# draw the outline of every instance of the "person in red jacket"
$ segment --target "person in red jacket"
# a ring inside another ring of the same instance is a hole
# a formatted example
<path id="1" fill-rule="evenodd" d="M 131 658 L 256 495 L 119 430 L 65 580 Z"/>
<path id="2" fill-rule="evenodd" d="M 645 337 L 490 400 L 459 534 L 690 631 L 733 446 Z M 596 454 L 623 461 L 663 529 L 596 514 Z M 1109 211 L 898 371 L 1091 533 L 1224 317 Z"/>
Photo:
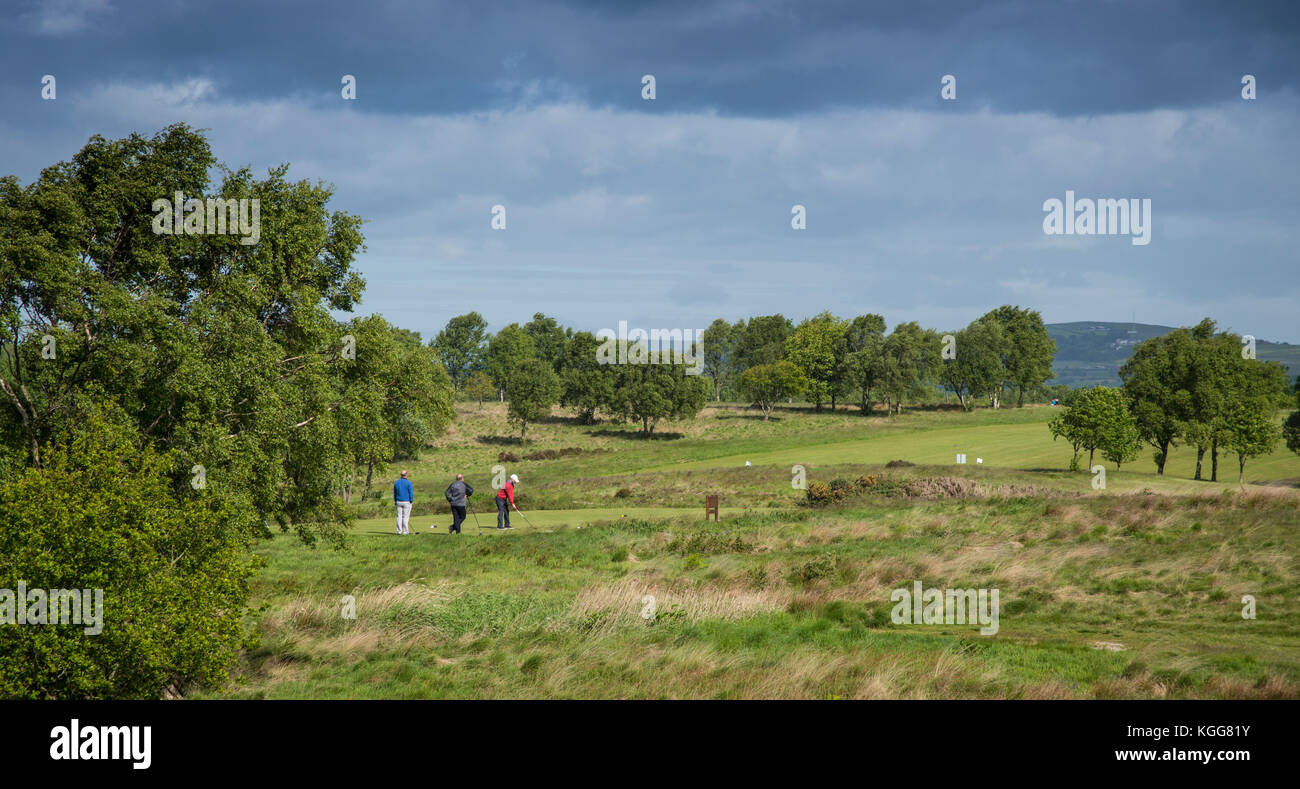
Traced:
<path id="1" fill-rule="evenodd" d="M 498 492 L 496 499 L 498 514 L 497 530 L 511 529 L 509 511 L 511 507 L 518 513 L 518 509 L 514 501 L 514 490 L 519 481 L 518 476 L 512 474 L 505 484 Z"/>

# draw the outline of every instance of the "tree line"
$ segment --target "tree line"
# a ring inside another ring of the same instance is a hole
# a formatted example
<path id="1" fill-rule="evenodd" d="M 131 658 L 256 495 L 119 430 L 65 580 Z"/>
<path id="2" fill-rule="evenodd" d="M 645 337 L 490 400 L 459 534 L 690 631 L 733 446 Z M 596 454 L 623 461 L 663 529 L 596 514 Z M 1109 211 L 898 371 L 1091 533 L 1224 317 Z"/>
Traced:
<path id="1" fill-rule="evenodd" d="M 818 410 L 827 402 L 833 410 L 839 401 L 854 397 L 862 414 L 870 413 L 874 402 L 884 402 L 888 415 L 900 414 L 904 403 L 924 400 L 940 389 L 955 395 L 964 409 L 971 410 L 982 400 L 997 408 L 1004 392 L 1013 391 L 1018 405 L 1053 376 L 1052 365 L 1056 349 L 1037 311 L 1008 305 L 986 313 L 961 330 L 945 333 L 910 322 L 899 323 L 887 335 L 885 318 L 873 313 L 846 319 L 824 312 L 795 324 L 781 315 L 761 316 L 732 323 L 717 318 L 703 333 L 705 369 L 713 384 L 714 399 L 738 395 L 758 403 L 767 417 L 775 403 L 802 395 Z"/>
<path id="2" fill-rule="evenodd" d="M 600 414 L 612 419 L 640 423 L 642 434 L 651 435 L 660 420 L 693 418 L 707 403 L 708 383 L 687 371 L 684 363 L 628 364 L 600 364 L 597 352 L 603 341 L 591 332 L 561 327 L 555 319 L 538 312 L 526 324 L 511 323 L 492 335 L 487 330 L 487 322 L 477 311 L 453 317 L 430 343 L 447 370 L 456 390 L 479 402 L 494 397 L 506 402 L 509 421 L 520 430 L 521 441 L 527 438 L 527 426 L 549 415 L 555 405 L 572 409 L 580 422 L 592 425 Z"/>

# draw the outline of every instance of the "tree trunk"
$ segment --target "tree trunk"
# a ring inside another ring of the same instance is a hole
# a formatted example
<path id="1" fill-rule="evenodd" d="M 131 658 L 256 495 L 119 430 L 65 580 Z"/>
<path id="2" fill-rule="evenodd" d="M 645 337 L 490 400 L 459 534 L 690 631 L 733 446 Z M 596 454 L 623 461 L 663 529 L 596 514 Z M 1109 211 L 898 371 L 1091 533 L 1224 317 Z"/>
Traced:
<path id="1" fill-rule="evenodd" d="M 1244 469 L 1246 461 L 1244 455 L 1239 455 L 1239 485 L 1244 483 Z"/>
<path id="2" fill-rule="evenodd" d="M 1169 441 L 1164 441 L 1160 447 L 1160 454 L 1157 460 L 1157 474 L 1161 476 L 1163 475 L 1164 468 L 1168 455 Z"/>
<path id="3" fill-rule="evenodd" d="M 1091 472 L 1094 462 L 1095 448 L 1090 448 L 1089 463 L 1089 472 Z"/>
<path id="4" fill-rule="evenodd" d="M 1205 452 L 1205 446 L 1197 446 L 1197 456 L 1194 480 L 1202 480 L 1202 462 Z"/>
<path id="5" fill-rule="evenodd" d="M 1024 388 L 1019 386 L 1018 390 L 1018 394 L 1017 407 L 1019 408 L 1024 406 Z"/>
<path id="6" fill-rule="evenodd" d="M 372 454 L 369 458 L 367 466 L 367 473 L 365 487 L 365 491 L 362 498 L 367 497 L 371 490 L 374 466 L 374 458 Z"/>
<path id="7" fill-rule="evenodd" d="M 1216 437 L 1212 443 L 1211 455 L 1212 461 L 1212 472 L 1211 481 L 1217 482 L 1218 454 L 1218 441 Z"/>

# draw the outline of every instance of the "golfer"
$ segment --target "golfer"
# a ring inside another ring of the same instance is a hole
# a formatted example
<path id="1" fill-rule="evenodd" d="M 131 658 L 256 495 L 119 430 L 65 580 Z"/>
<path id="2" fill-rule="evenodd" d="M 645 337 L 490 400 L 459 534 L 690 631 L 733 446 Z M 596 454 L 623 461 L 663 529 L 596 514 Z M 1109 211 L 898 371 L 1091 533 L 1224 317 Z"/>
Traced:
<path id="1" fill-rule="evenodd" d="M 518 476 L 512 474 L 505 484 L 497 494 L 496 501 L 498 512 L 498 530 L 513 528 L 510 524 L 509 509 L 513 508 L 518 513 L 518 509 L 514 501 L 514 490 L 519 481 Z"/>
<path id="2" fill-rule="evenodd" d="M 463 480 L 463 474 L 456 474 L 456 480 L 445 490 L 445 496 L 451 508 L 453 518 L 453 522 L 449 529 L 449 533 L 460 534 L 462 522 L 466 519 L 467 500 L 473 493 L 473 488 Z M 431 524 L 430 529 L 436 528 Z"/>
<path id="3" fill-rule="evenodd" d="M 407 470 L 402 470 L 399 479 L 394 482 L 393 492 L 397 518 L 397 531 L 399 535 L 410 534 L 409 525 L 410 514 L 413 502 L 413 486 L 409 479 Z"/>

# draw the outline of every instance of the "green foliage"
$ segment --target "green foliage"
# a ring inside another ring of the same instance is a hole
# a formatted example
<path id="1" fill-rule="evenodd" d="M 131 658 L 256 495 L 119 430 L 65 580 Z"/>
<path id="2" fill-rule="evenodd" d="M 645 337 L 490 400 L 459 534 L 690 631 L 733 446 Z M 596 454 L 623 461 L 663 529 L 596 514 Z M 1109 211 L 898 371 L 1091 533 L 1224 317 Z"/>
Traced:
<path id="1" fill-rule="evenodd" d="M 1071 470 L 1077 469 L 1077 453 L 1081 448 L 1089 452 L 1089 469 L 1093 464 L 1093 453 L 1100 450 L 1105 458 L 1119 465 L 1135 458 L 1140 439 L 1136 421 L 1129 411 L 1122 390 L 1099 386 L 1083 390 L 1063 412 L 1052 419 L 1049 428 L 1054 438 L 1065 438 L 1075 450 L 1070 465 Z"/>
<path id="2" fill-rule="evenodd" d="M 735 354 L 739 369 L 744 370 L 758 365 L 771 364 L 783 358 L 785 343 L 792 330 L 791 322 L 781 314 L 766 316 L 751 317 L 746 323 L 738 324 L 736 341 Z"/>
<path id="3" fill-rule="evenodd" d="M 986 316 L 955 334 L 955 358 L 945 361 L 939 374 L 941 383 L 957 395 L 962 406 L 968 411 L 973 409 L 977 399 L 989 397 L 995 404 L 1008 375 L 1002 362 L 1007 339 L 1001 323 Z"/>
<path id="4" fill-rule="evenodd" d="M 506 388 L 508 403 L 508 413 L 511 423 L 519 426 L 522 440 L 526 440 L 526 430 L 528 422 L 534 422 L 550 414 L 551 409 L 561 395 L 561 381 L 546 361 L 535 357 L 524 360 L 511 371 Z"/>
<path id="5" fill-rule="evenodd" d="M 460 391 L 467 383 L 473 372 L 481 368 L 485 349 L 487 322 L 478 312 L 471 312 L 451 318 L 444 328 L 430 344 L 435 351 L 449 375 L 456 391 Z"/>
<path id="6" fill-rule="evenodd" d="M 626 364 L 618 367 L 618 376 L 607 407 L 613 413 L 623 418 L 641 422 L 643 434 L 650 435 L 660 419 L 693 419 L 707 402 L 709 383 L 700 376 L 686 374 L 685 364 Z"/>
<path id="7" fill-rule="evenodd" d="M 826 311 L 812 318 L 802 321 L 785 342 L 785 359 L 799 368 L 806 380 L 804 390 L 819 412 L 823 402 L 833 397 L 835 385 L 847 350 L 846 337 L 848 323 Z"/>
<path id="8" fill-rule="evenodd" d="M 30 589 L 102 589 L 102 632 L 92 636 L 75 624 L 0 625 L 0 698 L 159 698 L 165 690 L 183 691 L 198 685 L 217 686 L 225 683 L 244 638 L 241 622 L 254 563 L 238 527 L 228 519 L 232 513 L 204 491 L 176 491 L 169 478 L 179 462 L 178 453 L 161 454 L 136 445 L 133 426 L 119 418 L 115 424 L 92 412 L 61 440 L 45 447 L 41 468 L 30 468 L 0 488 L 0 588 L 15 590 L 20 581 Z"/>
<path id="9" fill-rule="evenodd" d="M 776 403 L 794 396 L 802 391 L 808 384 L 807 378 L 799 367 L 787 360 L 779 360 L 773 363 L 755 366 L 745 371 L 740 377 L 739 387 L 751 400 L 759 405 L 764 415 L 764 421 L 768 421 L 772 410 Z"/>
<path id="10" fill-rule="evenodd" d="M 538 358 L 534 338 L 527 333 L 515 322 L 504 327 L 490 338 L 486 354 L 487 371 L 498 391 L 506 391 L 513 371 L 527 359 Z"/>
<path id="11" fill-rule="evenodd" d="M 566 355 L 566 344 L 572 331 L 567 334 L 555 319 L 539 312 L 534 314 L 533 319 L 522 328 L 533 340 L 538 357 L 552 365 L 555 372 L 559 373 L 563 367 Z"/>
<path id="12" fill-rule="evenodd" d="M 478 401 L 481 406 L 484 401 L 493 398 L 497 393 L 497 389 L 488 374 L 482 370 L 475 370 L 469 376 L 464 386 L 463 392 L 471 398 Z"/>
<path id="13" fill-rule="evenodd" d="M 1049 335 L 1038 312 L 1016 306 L 1004 305 L 984 316 L 979 320 L 997 323 L 1001 329 L 1002 344 L 1001 357 L 1005 385 L 1017 389 L 1017 406 L 1023 406 L 1026 392 L 1041 386 L 1053 376 L 1052 364 L 1057 350 L 1056 342 Z"/>
<path id="14" fill-rule="evenodd" d="M 724 389 L 736 375 L 736 358 L 739 329 L 718 317 L 700 334 L 700 341 L 703 348 L 703 365 L 704 373 L 714 384 L 714 400 L 720 400 Z"/>
<path id="15" fill-rule="evenodd" d="M 559 401 L 562 406 L 575 409 L 580 421 L 586 424 L 594 423 L 596 411 L 610 404 L 618 377 L 617 370 L 611 365 L 598 363 L 597 351 L 602 341 L 590 332 L 582 331 L 574 334 L 565 348 L 561 372 L 562 394 Z"/>
<path id="16" fill-rule="evenodd" d="M 348 516 L 339 503 L 360 463 L 372 468 L 398 453 L 411 454 L 442 430 L 450 416 L 446 376 L 414 336 L 372 317 L 341 325 L 329 312 L 352 310 L 365 284 L 350 266 L 362 243 L 360 218 L 326 208 L 333 192 L 323 185 L 286 181 L 287 165 L 274 168 L 262 179 L 220 166 L 202 135 L 179 123 L 148 139 L 139 135 L 112 141 L 96 136 L 71 160 L 46 169 L 34 183 L 22 189 L 14 178 L 0 179 L 0 325 L 15 347 L 0 360 L 0 464 L 12 470 L 15 456 L 23 456 L 23 465 L 42 466 L 42 447 L 68 434 L 87 400 L 105 402 L 134 424 L 139 443 L 178 452 L 173 488 L 183 490 L 194 465 L 206 468 L 213 508 L 227 508 L 232 526 L 263 534 L 273 522 L 310 540 L 335 533 Z M 190 198 L 258 199 L 261 238 L 247 246 L 235 235 L 153 233 L 151 203 L 178 191 Z M 46 333 L 56 340 L 55 358 L 42 357 Z M 225 174 L 215 189 L 208 181 L 212 171 Z"/>

